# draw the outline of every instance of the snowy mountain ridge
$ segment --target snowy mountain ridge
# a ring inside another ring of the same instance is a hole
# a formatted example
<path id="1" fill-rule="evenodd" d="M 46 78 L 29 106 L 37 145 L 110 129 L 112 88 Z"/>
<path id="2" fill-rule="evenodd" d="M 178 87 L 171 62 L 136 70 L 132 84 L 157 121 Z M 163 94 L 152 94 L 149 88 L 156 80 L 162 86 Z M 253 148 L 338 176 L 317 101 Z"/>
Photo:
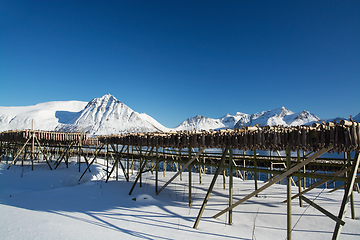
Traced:
<path id="1" fill-rule="evenodd" d="M 317 116 L 305 110 L 299 113 L 295 113 L 284 107 L 253 114 L 249 114 L 238 112 L 234 115 L 227 114 L 223 117 L 216 119 L 198 115 L 187 119 L 175 128 L 167 128 L 145 113 L 139 113 L 133 110 L 110 94 L 107 94 L 100 98 L 95 98 L 88 103 L 80 101 L 59 101 L 36 104 L 32 106 L 18 107 L 0 107 L 0 131 L 27 129 L 31 128 L 51 131 L 66 131 L 73 132 L 78 131 L 85 132 L 91 135 L 103 135 L 135 132 L 156 132 L 190 130 L 200 130 L 236 128 L 258 124 L 261 126 L 270 125 L 282 125 L 286 126 L 307 125 L 320 120 Z M 353 118 L 356 121 L 360 121 L 360 113 Z M 327 121 L 341 120 L 345 118 L 335 118 L 326 120 Z"/>

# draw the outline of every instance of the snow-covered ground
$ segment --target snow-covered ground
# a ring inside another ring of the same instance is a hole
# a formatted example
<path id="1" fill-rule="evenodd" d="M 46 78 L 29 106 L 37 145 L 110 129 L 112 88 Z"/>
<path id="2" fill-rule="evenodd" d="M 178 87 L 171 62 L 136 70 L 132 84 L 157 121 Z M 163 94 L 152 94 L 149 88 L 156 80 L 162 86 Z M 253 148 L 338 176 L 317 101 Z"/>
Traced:
<path id="1" fill-rule="evenodd" d="M 3 158 L 0 168 L 0 239 L 259 239 L 286 239 L 286 204 L 282 203 L 286 196 L 286 186 L 276 184 L 233 210 L 233 225 L 227 225 L 227 213 L 215 220 L 212 216 L 228 205 L 228 190 L 223 190 L 223 177 L 219 176 L 197 230 L 192 228 L 212 177 L 211 175 L 202 175 L 202 184 L 199 184 L 199 175 L 193 172 L 192 207 L 188 208 L 188 175 L 184 172 L 182 181 L 178 178 L 157 196 L 154 192 L 155 176 L 149 172 L 143 176 L 143 188 L 138 183 L 131 197 L 128 193 L 136 175 L 132 175 L 129 184 L 121 175 L 117 183 L 113 177 L 107 184 L 104 180 L 104 166 L 93 165 L 91 174 L 87 172 L 79 185 L 78 178 L 86 168 L 83 164 L 80 174 L 74 158 L 68 169 L 63 162 L 58 169 L 51 171 L 44 162 L 37 163 L 32 172 L 28 162 L 23 168 L 18 164 L 8 170 Z M 331 239 L 336 222 L 304 203 L 304 208 L 299 207 L 297 199 L 292 201 L 292 220 L 294 227 L 291 239 Z M 307 197 L 329 211 L 337 216 L 343 195 L 343 189 L 330 194 L 328 189 L 316 189 L 306 194 Z M 354 193 L 356 217 L 355 221 L 350 218 L 350 208 L 346 215 L 345 222 L 340 239 L 360 239 L 360 194 Z M 234 202 L 240 199 L 254 190 L 254 182 L 250 180 L 244 181 L 234 178 Z M 159 174 L 160 187 L 175 173 L 166 171 L 166 176 Z M 294 195 L 298 190 L 293 188 Z"/>

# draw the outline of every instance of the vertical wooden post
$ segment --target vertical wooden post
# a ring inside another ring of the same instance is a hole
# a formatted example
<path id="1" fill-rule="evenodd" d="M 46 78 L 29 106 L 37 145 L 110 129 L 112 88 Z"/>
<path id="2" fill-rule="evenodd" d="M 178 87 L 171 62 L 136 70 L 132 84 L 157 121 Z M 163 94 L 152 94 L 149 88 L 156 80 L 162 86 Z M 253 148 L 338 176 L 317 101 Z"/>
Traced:
<path id="1" fill-rule="evenodd" d="M 230 207 L 233 203 L 233 158 L 232 160 L 233 154 L 233 150 L 230 146 L 229 151 L 229 205 Z M 229 225 L 233 224 L 232 223 L 232 210 L 230 210 L 229 213 Z"/>
<path id="2" fill-rule="evenodd" d="M 33 131 L 32 136 L 32 144 L 31 155 L 32 169 L 33 171 L 33 165 L 34 155 L 35 141 L 35 134 Z"/>
<path id="3" fill-rule="evenodd" d="M 202 173 L 201 175 L 202 169 L 202 165 L 198 165 L 199 167 L 198 166 L 199 172 L 199 184 L 202 184 Z M 201 162 L 201 156 L 199 156 L 199 162 Z"/>
<path id="4" fill-rule="evenodd" d="M 182 162 L 181 150 L 183 149 L 179 148 L 179 156 L 180 162 L 179 163 L 180 175 L 180 179 L 182 182 L 182 167 L 181 160 Z"/>
<path id="5" fill-rule="evenodd" d="M 129 175 L 130 170 L 129 155 L 130 147 L 128 144 L 127 149 L 127 172 Z"/>
<path id="6" fill-rule="evenodd" d="M 139 175 L 140 179 L 139 177 L 140 183 L 140 187 L 142 187 L 142 170 L 141 168 L 143 160 L 144 160 L 142 156 L 142 147 L 141 144 L 139 150 L 140 148 L 140 162 L 139 171 L 140 177 Z"/>
<path id="7" fill-rule="evenodd" d="M 109 174 L 109 159 L 108 158 L 109 146 L 107 142 L 106 144 L 105 158 L 106 164 L 106 170 L 108 176 Z M 110 176 L 109 177 L 110 179 Z"/>
<path id="8" fill-rule="evenodd" d="M 118 157 L 118 161 L 114 161 L 116 162 L 113 164 L 116 164 L 116 181 L 118 181 L 118 173 L 119 161 L 120 163 L 122 156 L 121 158 L 121 153 Z M 116 149 L 116 154 L 119 154 L 118 149 L 118 144 L 116 144 L 116 148 L 115 151 Z M 125 176 L 125 173 L 124 174 Z"/>
<path id="9" fill-rule="evenodd" d="M 303 177 L 303 189 L 306 189 L 306 179 L 307 178 Z M 303 168 L 303 172 L 305 175 L 306 171 L 306 166 L 304 166 Z M 303 157 L 302 155 L 303 159 L 304 161 L 305 155 L 305 151 L 303 151 Z"/>
<path id="10" fill-rule="evenodd" d="M 25 145 L 23 158 L 22 159 L 22 167 L 24 163 L 24 160 L 26 160 L 26 145 Z"/>
<path id="11" fill-rule="evenodd" d="M 165 147 L 162 148 L 163 152 L 163 159 L 164 157 L 163 166 L 163 177 L 165 177 L 166 167 L 167 169 L 167 162 L 164 160 L 166 159 L 165 154 Z"/>
<path id="12" fill-rule="evenodd" d="M 155 165 L 156 171 L 155 169 L 156 173 L 155 178 L 156 178 L 155 183 L 155 193 L 157 193 L 158 189 L 158 177 L 159 167 L 159 163 L 158 154 L 159 146 L 156 146 L 156 167 Z"/>
<path id="13" fill-rule="evenodd" d="M 226 180 L 225 176 L 226 176 L 225 170 L 224 168 L 222 172 L 223 178 L 223 189 L 226 190 Z M 222 148 L 222 152 L 226 151 L 225 150 L 225 148 Z"/>
<path id="14" fill-rule="evenodd" d="M 78 142 L 78 148 L 77 152 L 78 158 L 78 163 L 79 173 L 81 171 L 80 167 L 81 161 L 81 153 L 80 155 L 81 147 L 81 137 L 79 137 Z"/>
<path id="15" fill-rule="evenodd" d="M 301 178 L 302 177 L 298 176 L 298 185 L 299 195 L 301 192 Z M 297 150 L 297 164 L 301 163 L 300 162 L 300 152 L 301 151 Z M 302 207 L 303 207 L 302 198 L 299 198 L 299 206 Z M 300 173 L 301 171 L 299 168 L 298 172 Z"/>
<path id="16" fill-rule="evenodd" d="M 272 159 L 273 151 L 270 150 L 270 155 L 269 153 L 270 157 L 270 170 L 272 171 L 273 170 L 273 166 Z M 271 178 L 275 175 L 271 173 L 270 176 Z"/>
<path id="17" fill-rule="evenodd" d="M 191 200 L 192 190 L 192 165 L 191 163 L 188 167 L 188 171 L 189 175 L 188 177 L 189 183 L 189 207 L 191 207 L 191 203 L 192 199 Z M 188 152 L 189 162 L 191 159 L 191 155 L 192 155 L 191 151 L 191 147 L 189 145 Z"/>
<path id="18" fill-rule="evenodd" d="M 256 154 L 256 149 L 252 150 L 254 151 L 254 170 L 255 186 L 255 190 L 259 189 L 258 188 L 257 179 L 257 160 L 256 156 L 257 152 Z M 255 196 L 258 197 L 258 195 Z"/>
<path id="19" fill-rule="evenodd" d="M 291 240 L 292 221 L 291 220 L 291 175 L 288 175 L 287 178 L 287 239 L 290 240 Z M 291 147 L 287 147 L 286 152 L 287 166 L 287 170 L 290 170 L 291 168 L 290 148 Z"/>
<path id="20" fill-rule="evenodd" d="M 218 166 L 216 170 L 211 183 L 208 189 L 207 193 L 205 197 L 202 205 L 199 212 L 193 227 L 194 228 L 196 229 L 200 221 L 202 215 L 204 211 L 208 201 L 211 193 L 216 182 L 217 178 L 220 173 L 221 169 L 224 164 L 226 157 L 226 153 L 227 155 L 228 148 L 226 148 L 224 152 L 223 150 L 223 154 Z"/>

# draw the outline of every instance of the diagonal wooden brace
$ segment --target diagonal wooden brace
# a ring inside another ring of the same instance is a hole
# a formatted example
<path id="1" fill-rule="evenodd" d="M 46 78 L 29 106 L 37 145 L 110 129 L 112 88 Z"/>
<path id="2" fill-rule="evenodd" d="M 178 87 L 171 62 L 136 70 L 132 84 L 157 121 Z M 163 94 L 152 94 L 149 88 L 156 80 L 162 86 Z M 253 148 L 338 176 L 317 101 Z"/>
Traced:
<path id="1" fill-rule="evenodd" d="M 357 176 L 357 173 L 360 161 L 360 153 L 358 152 L 357 152 L 354 160 L 351 172 L 348 177 L 348 179 L 345 190 L 341 206 L 339 212 L 338 218 L 342 220 L 344 220 L 345 217 L 345 213 L 347 209 L 350 198 L 351 193 L 352 194 L 356 176 Z M 334 230 L 332 239 L 334 240 L 338 239 L 341 232 L 341 227 L 343 226 L 338 223 L 337 223 Z"/>
<path id="2" fill-rule="evenodd" d="M 202 215 L 204 211 L 208 201 L 210 197 L 210 195 L 216 182 L 217 178 L 221 171 L 221 169 L 225 162 L 227 151 L 228 153 L 228 148 L 226 148 L 223 153 L 221 160 L 213 177 L 212 181 L 205 197 L 203 203 L 199 212 L 196 220 L 194 224 L 193 228 L 196 229 L 200 221 Z"/>
<path id="3" fill-rule="evenodd" d="M 204 148 L 200 148 L 197 154 L 188 161 L 182 168 L 182 169 L 177 172 L 169 181 L 164 184 L 164 186 L 157 191 L 156 194 L 157 195 L 167 186 L 181 173 L 193 162 L 200 156 L 203 151 L 204 153 L 205 148 L 204 146 Z"/>
<path id="4" fill-rule="evenodd" d="M 337 217 L 320 206 L 316 204 L 312 201 L 305 197 L 306 196 L 301 195 L 300 198 L 318 210 L 338 223 L 338 224 L 345 225 L 345 222 Z"/>
<path id="5" fill-rule="evenodd" d="M 312 155 L 305 160 L 298 164 L 274 179 L 274 180 L 266 184 L 257 190 L 253 192 L 237 202 L 230 206 L 213 216 L 215 219 L 239 205 L 243 203 L 264 190 L 278 182 L 290 175 L 304 166 L 317 158 L 325 153 L 329 151 L 333 148 L 332 144 L 330 147 L 322 149 Z"/>

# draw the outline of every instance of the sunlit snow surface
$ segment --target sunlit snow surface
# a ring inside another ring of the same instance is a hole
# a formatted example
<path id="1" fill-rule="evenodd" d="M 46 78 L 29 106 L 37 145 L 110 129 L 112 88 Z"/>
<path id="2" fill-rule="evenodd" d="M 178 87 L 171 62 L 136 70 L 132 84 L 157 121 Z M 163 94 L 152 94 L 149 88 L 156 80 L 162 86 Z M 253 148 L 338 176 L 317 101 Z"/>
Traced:
<path id="1" fill-rule="evenodd" d="M 286 204 L 281 203 L 286 197 L 286 186 L 276 184 L 233 210 L 233 225 L 227 225 L 228 213 L 215 220 L 212 216 L 228 205 L 228 189 L 223 190 L 223 177 L 219 176 L 197 230 L 192 228 L 212 177 L 211 175 L 202 175 L 202 184 L 199 184 L 199 174 L 193 172 L 192 207 L 188 208 L 188 173 L 183 173 L 183 182 L 178 178 L 157 196 L 155 192 L 155 175 L 148 173 L 143 175 L 142 188 L 137 184 L 132 195 L 128 195 L 135 177 L 135 171 L 128 184 L 121 174 L 117 183 L 113 177 L 108 183 L 104 183 L 104 166 L 96 165 L 91 166 L 91 173 L 87 172 L 79 184 L 78 179 L 85 169 L 84 164 L 79 172 L 74 158 L 68 169 L 63 162 L 58 169 L 51 171 L 45 163 L 36 163 L 32 172 L 28 161 L 23 168 L 18 164 L 8 170 L 3 158 L 0 168 L 0 227 L 1 239 L 159 239 L 286 239 Z M 330 239 L 336 222 L 306 204 L 300 209 L 297 199 L 292 201 L 293 239 Z M 343 192 L 342 190 L 332 193 L 327 189 L 317 189 L 305 195 L 310 199 L 316 199 L 316 203 L 336 215 L 338 214 Z M 349 210 L 346 214 L 345 222 L 340 239 L 360 239 L 360 219 L 351 220 Z M 234 178 L 234 203 L 254 190 L 254 182 L 250 180 L 244 181 Z M 166 171 L 166 178 L 161 171 L 159 175 L 159 187 L 175 173 Z M 355 193 L 355 211 L 359 217 L 360 211 L 360 194 Z M 297 193 L 295 187 L 292 194 Z"/>

